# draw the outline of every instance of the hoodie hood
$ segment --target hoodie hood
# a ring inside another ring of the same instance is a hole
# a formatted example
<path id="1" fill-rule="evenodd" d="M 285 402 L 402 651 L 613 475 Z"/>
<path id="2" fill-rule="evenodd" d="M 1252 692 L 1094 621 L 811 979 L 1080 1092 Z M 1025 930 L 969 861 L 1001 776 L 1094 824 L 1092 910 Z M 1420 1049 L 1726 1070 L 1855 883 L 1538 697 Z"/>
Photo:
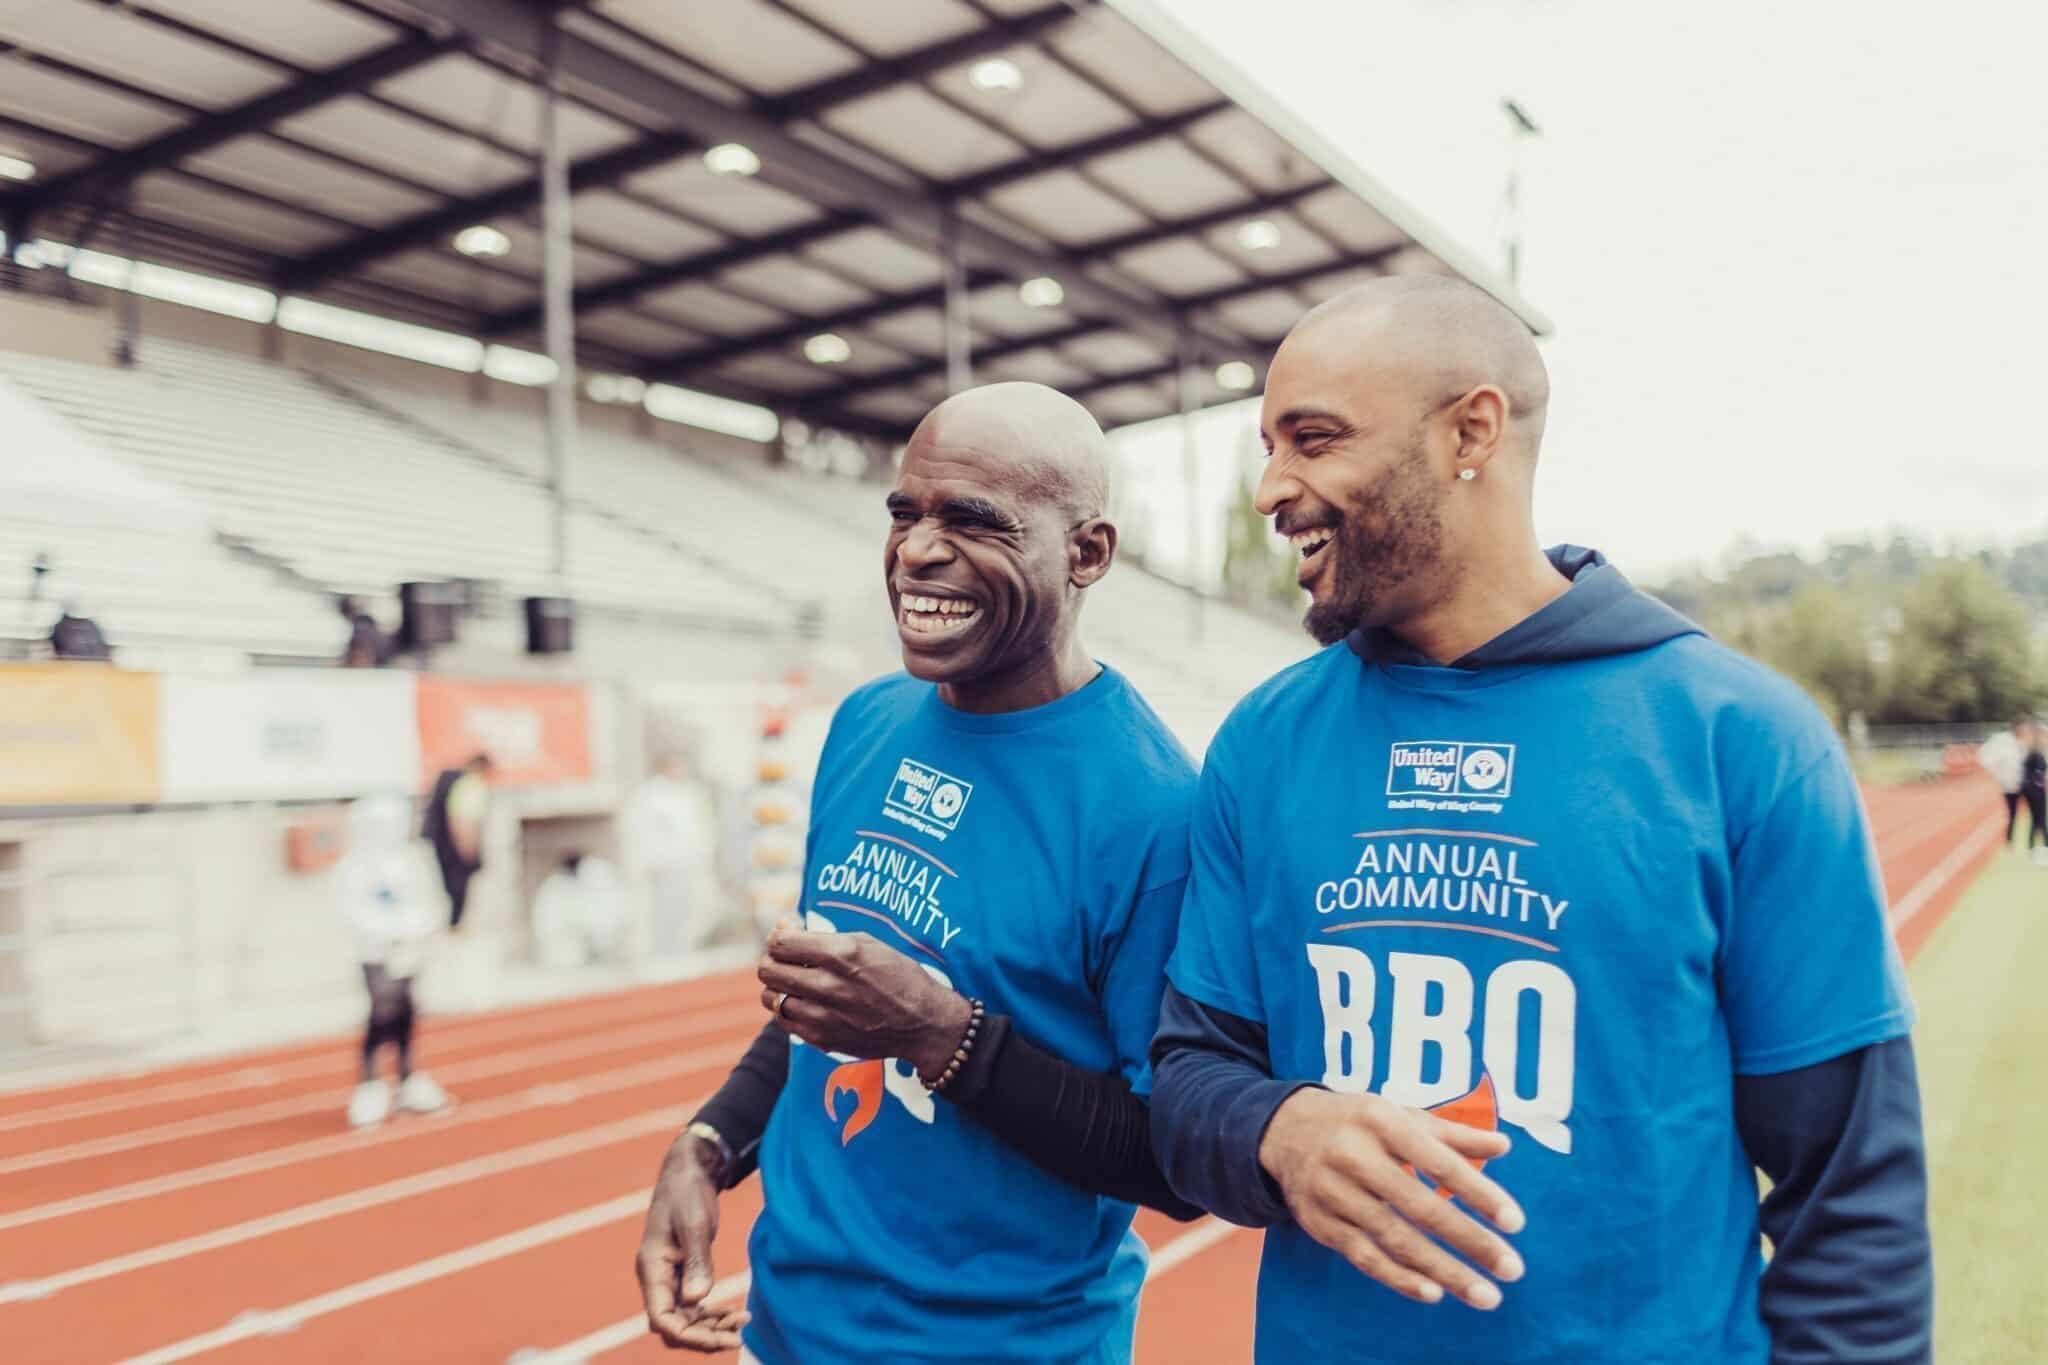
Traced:
<path id="1" fill-rule="evenodd" d="M 1465 670 L 1578 660 L 1640 651 L 1680 636 L 1706 633 L 1682 614 L 1635 587 L 1595 549 L 1563 544 L 1545 552 L 1550 561 L 1571 583 L 1567 593 L 1448 666 Z M 1437 666 L 1391 631 L 1362 627 L 1348 636 L 1347 645 L 1363 660 L 1375 664 Z"/>

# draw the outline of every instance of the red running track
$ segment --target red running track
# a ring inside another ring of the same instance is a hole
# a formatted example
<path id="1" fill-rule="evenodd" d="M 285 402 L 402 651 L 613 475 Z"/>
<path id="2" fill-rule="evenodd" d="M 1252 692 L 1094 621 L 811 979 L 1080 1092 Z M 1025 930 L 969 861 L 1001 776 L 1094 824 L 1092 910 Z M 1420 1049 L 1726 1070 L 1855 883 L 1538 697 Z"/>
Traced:
<path id="1" fill-rule="evenodd" d="M 352 1077 L 349 1043 L 332 1039 L 256 1054 L 0 1096 L 0 1359 L 14 1365 L 124 1361 L 473 1362 L 677 1359 L 644 1335 L 630 1269 L 647 1188 L 667 1140 L 743 1047 L 759 1020 L 751 978 L 743 974 L 429 1024 L 425 1055 L 461 1102 L 453 1114 L 352 1134 L 339 1113 Z M 1155 1251 L 1137 1336 L 1142 1365 L 1248 1360 L 1258 1237 L 1210 1220 L 1183 1226 L 1146 1212 L 1137 1226 Z M 1866 791 L 1899 941 L 1910 958 L 1997 846 L 1999 806 L 1987 783 L 1971 780 Z M 727 1293 L 744 1292 L 744 1235 L 759 1204 L 753 1182 L 728 1196 L 715 1260 Z"/>

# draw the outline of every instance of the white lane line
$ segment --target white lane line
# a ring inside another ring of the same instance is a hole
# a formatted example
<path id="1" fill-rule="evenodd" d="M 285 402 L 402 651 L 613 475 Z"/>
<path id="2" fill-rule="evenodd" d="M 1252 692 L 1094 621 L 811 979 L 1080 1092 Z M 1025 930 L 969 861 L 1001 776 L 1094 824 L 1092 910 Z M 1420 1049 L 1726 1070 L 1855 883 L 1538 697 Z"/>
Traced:
<path id="1" fill-rule="evenodd" d="M 629 1345 L 650 1333 L 644 1313 L 620 1320 L 569 1343 L 546 1351 L 517 1357 L 518 1365 L 587 1365 L 592 1358 Z M 1168 1273 L 1243 1229 L 1209 1216 L 1197 1222 L 1151 1253 L 1146 1283 Z M 736 1285 L 732 1293 L 742 1292 L 751 1278 L 746 1271 L 714 1284 L 709 1301 L 719 1302 L 728 1296 L 727 1285 Z"/>
<path id="2" fill-rule="evenodd" d="M 338 1043 L 315 1056 L 295 1061 L 256 1063 L 214 1076 L 167 1082 L 94 1099 L 60 1103 L 0 1116 L 0 1133 L 140 1108 L 208 1097 L 304 1079 L 333 1077 L 343 1084 L 351 1072 L 343 1057 L 346 1048 Z M 656 1016 L 646 1000 L 636 1000 L 629 1007 L 591 1012 L 572 1021 L 545 1016 L 502 1020 L 486 1017 L 449 1019 L 436 1025 L 431 1033 L 437 1054 L 466 1054 L 502 1047 L 531 1037 L 551 1034 L 570 1037 L 650 1020 Z M 145 1068 L 101 1079 L 137 1078 L 149 1073 Z"/>
<path id="3" fill-rule="evenodd" d="M 283 1099 L 30 1152 L 0 1160 L 0 1177 L 313 1113 L 338 1111 L 345 1102 L 338 1094 L 322 1093 Z M 438 1079 L 456 1085 L 671 1039 L 679 1041 L 728 1028 L 736 1017 L 756 1022 L 746 1007 L 723 1006 L 679 1013 L 675 1018 L 630 1029 L 604 1032 L 565 1043 L 542 1045 L 435 1069 Z"/>
<path id="4" fill-rule="evenodd" d="M 655 1132 L 675 1132 L 708 1096 L 695 1101 L 432 1169 L 47 1276 L 0 1286 L 0 1304 L 45 1298 L 62 1291 L 435 1192 L 453 1186 L 521 1170 L 629 1141 Z"/>
<path id="5" fill-rule="evenodd" d="M 127 1359 L 121 1365 L 168 1365 L 254 1337 L 289 1331 L 309 1321 L 428 1282 L 456 1274 L 631 1217 L 645 1214 L 649 1191 L 638 1189 L 606 1201 L 481 1243 L 407 1266 L 277 1309 L 244 1316 L 226 1326 Z"/>
<path id="6" fill-rule="evenodd" d="M 412 1122 L 366 1132 L 339 1133 L 1 1214 L 1 1231 L 309 1161 L 333 1154 L 383 1146 L 417 1136 L 442 1133 L 474 1124 L 707 1069 L 732 1062 L 735 1048 L 745 1035 L 736 1035 L 734 1041 L 645 1063 L 580 1076 L 571 1082 L 537 1085 L 512 1094 L 461 1105 L 453 1112 L 428 1122 Z"/>
<path id="7" fill-rule="evenodd" d="M 1243 1230 L 1235 1225 L 1209 1216 L 1198 1222 L 1154 1253 L 1148 1271 L 1147 1282 L 1171 1271 L 1206 1250 L 1227 1239 L 1231 1234 Z"/>
<path id="8" fill-rule="evenodd" d="M 1895 934 L 1921 912 L 1932 899 L 1952 881 L 1987 844 L 1998 841 L 2003 829 L 1987 822 L 1973 836 L 1957 847 L 1913 887 L 1890 911 L 1889 922 Z"/>

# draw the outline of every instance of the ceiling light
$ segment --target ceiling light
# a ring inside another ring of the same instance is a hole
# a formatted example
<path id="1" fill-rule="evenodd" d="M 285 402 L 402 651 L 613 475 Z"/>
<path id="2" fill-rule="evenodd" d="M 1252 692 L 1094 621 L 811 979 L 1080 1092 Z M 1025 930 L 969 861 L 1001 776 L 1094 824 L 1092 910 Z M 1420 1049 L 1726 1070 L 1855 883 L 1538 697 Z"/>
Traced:
<path id="1" fill-rule="evenodd" d="M 707 149 L 703 156 L 704 165 L 715 175 L 750 177 L 758 173 L 761 167 L 760 159 L 752 149 L 740 143 L 723 143 Z"/>
<path id="2" fill-rule="evenodd" d="M 637 404 L 643 402 L 647 389 L 645 382 L 634 377 L 614 374 L 600 373 L 592 376 L 586 381 L 586 394 L 593 401 L 606 404 Z"/>
<path id="3" fill-rule="evenodd" d="M 1023 73 L 1016 63 L 1008 59 L 999 57 L 984 60 L 975 64 L 969 72 L 969 80 L 979 90 L 992 93 L 1006 93 L 1018 90 L 1023 85 Z"/>
<path id="4" fill-rule="evenodd" d="M 803 349 L 805 357 L 814 364 L 825 365 L 836 365 L 844 362 L 851 357 L 851 348 L 846 339 L 834 333 L 816 334 L 807 340 Z"/>
<path id="5" fill-rule="evenodd" d="M 1229 361 L 1218 366 L 1215 372 L 1215 380 L 1220 387 L 1228 391 L 1241 392 L 1250 390 L 1256 384 L 1256 373 L 1252 365 L 1243 361 Z"/>
<path id="6" fill-rule="evenodd" d="M 505 233 L 495 227 L 479 224 L 464 229 L 453 238 L 454 248 L 460 253 L 473 258 L 494 258 L 506 256 L 511 248 L 511 241 Z"/>
<path id="7" fill-rule="evenodd" d="M 1019 288 L 1019 298 L 1024 305 L 1037 309 L 1056 308 L 1064 301 L 1064 289 L 1053 277 L 1043 276 L 1024 281 Z"/>
<path id="8" fill-rule="evenodd" d="M 1240 226 L 1237 236 L 1240 246 L 1249 251 L 1261 251 L 1273 249 L 1281 243 L 1281 233 L 1279 227 L 1270 220 L 1261 218 L 1248 221 Z"/>
<path id="9" fill-rule="evenodd" d="M 37 169 L 33 162 L 17 156 L 0 154 L 0 179 L 22 182 L 30 180 L 35 174 Z"/>

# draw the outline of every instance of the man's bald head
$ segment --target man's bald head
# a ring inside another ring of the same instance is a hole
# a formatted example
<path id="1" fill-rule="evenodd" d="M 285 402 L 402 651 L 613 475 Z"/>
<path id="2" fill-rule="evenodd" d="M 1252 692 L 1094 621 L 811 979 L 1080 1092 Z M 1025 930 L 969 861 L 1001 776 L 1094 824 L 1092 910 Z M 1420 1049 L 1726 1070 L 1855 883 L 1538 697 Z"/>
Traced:
<path id="1" fill-rule="evenodd" d="M 892 525 L 884 561 L 908 671 L 939 684 L 948 703 L 972 709 L 1007 710 L 1047 700 L 1046 681 L 1074 677 L 1093 665 L 1075 634 L 1084 591 L 1106 573 L 1115 557 L 1116 531 L 1104 515 L 1108 500 L 1108 447 L 1102 429 L 1084 407 L 1048 387 L 1007 382 L 964 391 L 940 404 L 920 424 L 907 445 L 888 504 Z"/>
<path id="2" fill-rule="evenodd" d="M 1282 347 L 1339 345 L 1361 366 L 1391 368 L 1413 378 L 1419 391 L 1446 401 L 1488 384 L 1500 389 L 1508 401 L 1512 422 L 1526 434 L 1532 458 L 1546 418 L 1550 387 L 1546 366 L 1527 326 L 1509 309 L 1487 293 L 1459 279 L 1427 274 L 1386 277 L 1353 287 L 1312 309 L 1294 326 Z"/>
<path id="3" fill-rule="evenodd" d="M 1006 481 L 1022 497 L 1055 505 L 1073 522 L 1105 515 L 1109 498 L 1109 449 L 1106 436 L 1093 416 L 1080 403 L 1042 384 L 1008 381 L 965 390 L 942 402 L 925 417 L 912 437 L 909 448 L 983 453 L 1006 474 Z"/>
<path id="4" fill-rule="evenodd" d="M 1532 540 L 1533 473 L 1550 393 L 1545 367 L 1525 326 L 1512 312 L 1473 286 L 1437 275 L 1383 278 L 1347 291 L 1308 313 L 1288 335 L 1268 370 L 1260 428 L 1270 456 L 1257 495 L 1258 506 L 1303 553 L 1300 580 L 1313 597 L 1307 628 L 1326 644 L 1357 627 L 1404 619 L 1445 598 L 1485 547 Z"/>

